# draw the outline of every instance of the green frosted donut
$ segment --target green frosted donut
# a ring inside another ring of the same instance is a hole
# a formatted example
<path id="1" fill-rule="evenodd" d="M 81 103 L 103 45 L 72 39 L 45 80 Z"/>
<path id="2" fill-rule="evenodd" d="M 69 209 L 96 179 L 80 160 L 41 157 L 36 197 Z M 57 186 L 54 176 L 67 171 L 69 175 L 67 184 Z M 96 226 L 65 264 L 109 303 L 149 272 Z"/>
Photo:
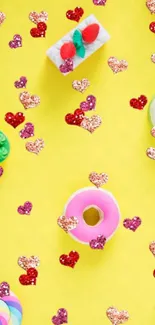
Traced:
<path id="1" fill-rule="evenodd" d="M 7 157 L 10 151 L 10 146 L 9 142 L 7 138 L 3 133 L 3 132 L 0 131 L 0 162 L 4 161 Z"/>
<path id="2" fill-rule="evenodd" d="M 155 126 L 155 97 L 154 97 L 151 102 L 149 106 L 149 118 L 151 122 L 152 126 Z"/>

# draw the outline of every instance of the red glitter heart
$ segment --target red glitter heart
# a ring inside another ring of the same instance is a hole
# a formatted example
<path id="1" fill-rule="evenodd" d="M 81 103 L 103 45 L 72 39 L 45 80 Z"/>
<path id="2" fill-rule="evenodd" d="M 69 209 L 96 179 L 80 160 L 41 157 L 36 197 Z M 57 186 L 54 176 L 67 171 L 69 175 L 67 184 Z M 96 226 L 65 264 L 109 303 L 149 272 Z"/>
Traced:
<path id="1" fill-rule="evenodd" d="M 40 22 L 37 24 L 37 28 L 32 28 L 30 31 L 31 36 L 35 38 L 40 37 L 45 37 L 46 33 L 47 26 L 44 22 Z"/>
<path id="2" fill-rule="evenodd" d="M 73 112 L 75 113 L 73 114 L 70 113 L 65 116 L 65 120 L 67 124 L 80 126 L 81 123 L 83 119 L 85 114 L 84 113 L 82 110 L 83 109 L 77 109 Z"/>
<path id="3" fill-rule="evenodd" d="M 136 109 L 141 110 L 144 108 L 147 103 L 147 97 L 143 95 L 141 95 L 138 99 L 134 98 L 130 100 L 130 106 Z"/>
<path id="4" fill-rule="evenodd" d="M 66 255 L 64 254 L 60 256 L 59 260 L 62 265 L 68 266 L 74 268 L 75 265 L 79 259 L 79 255 L 76 251 L 72 251 L 68 254 L 70 255 Z"/>
<path id="5" fill-rule="evenodd" d="M 69 10 L 66 12 L 66 16 L 69 20 L 73 20 L 74 21 L 79 22 L 80 18 L 83 16 L 84 12 L 84 11 L 81 7 L 77 7 L 73 10 Z"/>
<path id="6" fill-rule="evenodd" d="M 27 270 L 27 274 L 28 275 L 24 274 L 19 277 L 19 282 L 23 285 L 36 285 L 36 279 L 38 275 L 38 273 L 36 269 L 34 268 L 30 268 Z"/>
<path id="7" fill-rule="evenodd" d="M 155 22 L 151 22 L 153 23 L 150 23 L 149 28 L 151 32 L 155 33 Z"/>
<path id="8" fill-rule="evenodd" d="M 15 114 L 14 114 L 10 112 L 8 112 L 5 116 L 5 121 L 9 124 L 15 128 L 19 125 L 24 122 L 25 118 L 26 117 L 22 114 L 24 113 L 19 112 Z"/>

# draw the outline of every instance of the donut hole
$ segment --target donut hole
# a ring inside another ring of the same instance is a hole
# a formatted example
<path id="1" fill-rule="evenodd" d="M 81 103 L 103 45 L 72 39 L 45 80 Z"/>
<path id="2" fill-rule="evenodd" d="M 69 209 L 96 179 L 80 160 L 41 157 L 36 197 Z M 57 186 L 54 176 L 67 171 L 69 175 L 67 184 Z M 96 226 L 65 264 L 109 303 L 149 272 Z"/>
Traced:
<path id="1" fill-rule="evenodd" d="M 103 211 L 102 211 L 96 206 L 88 206 L 88 208 L 87 206 L 83 212 L 83 218 L 86 224 L 90 226 L 95 226 L 100 223 L 103 219 Z"/>

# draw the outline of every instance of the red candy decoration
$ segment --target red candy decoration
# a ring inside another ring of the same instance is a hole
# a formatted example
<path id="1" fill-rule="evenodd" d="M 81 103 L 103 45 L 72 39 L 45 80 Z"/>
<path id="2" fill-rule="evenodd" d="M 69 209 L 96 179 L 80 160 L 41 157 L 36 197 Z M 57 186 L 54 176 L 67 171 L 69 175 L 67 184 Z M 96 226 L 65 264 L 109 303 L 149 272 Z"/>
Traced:
<path id="1" fill-rule="evenodd" d="M 155 277 L 155 269 L 153 272 L 153 276 Z"/>
<path id="2" fill-rule="evenodd" d="M 60 54 L 63 60 L 74 57 L 76 53 L 76 49 L 73 43 L 71 42 L 67 42 L 69 43 L 64 43 L 61 48 L 60 50 Z"/>
<path id="3" fill-rule="evenodd" d="M 86 27 L 82 32 L 82 37 L 84 41 L 88 43 L 92 43 L 97 37 L 99 33 L 100 26 L 99 25 L 95 23 L 96 24 L 92 24 Z"/>
<path id="4" fill-rule="evenodd" d="M 36 269 L 34 268 L 30 268 L 27 270 L 27 274 L 28 275 L 24 274 L 19 277 L 19 282 L 23 285 L 36 285 L 36 279 L 38 275 L 38 273 Z"/>
<path id="5" fill-rule="evenodd" d="M 73 114 L 70 113 L 65 116 L 65 120 L 67 124 L 80 126 L 81 123 L 83 119 L 85 114 L 84 113 L 81 109 L 77 109 L 73 112 L 75 113 Z"/>
<path id="6" fill-rule="evenodd" d="M 138 99 L 134 98 L 130 100 L 130 106 L 136 109 L 141 110 L 144 108 L 147 103 L 147 97 L 143 95 L 141 95 Z"/>
<path id="7" fill-rule="evenodd" d="M 40 22 L 37 24 L 37 28 L 32 28 L 30 31 L 31 36 L 35 38 L 40 37 L 45 37 L 46 33 L 47 26 L 44 22 Z"/>
<path id="8" fill-rule="evenodd" d="M 73 20 L 74 21 L 79 22 L 80 18 L 83 16 L 84 12 L 84 11 L 81 7 L 77 7 L 73 10 L 69 10 L 66 12 L 66 16 L 69 20 Z"/>
<path id="9" fill-rule="evenodd" d="M 79 259 L 80 256 L 79 255 L 76 251 L 72 251 L 68 254 L 70 255 L 66 255 L 64 254 L 60 256 L 59 260 L 62 265 L 68 266 L 74 268 L 75 265 Z"/>
<path id="10" fill-rule="evenodd" d="M 150 23 L 149 28 L 151 32 L 155 33 L 155 22 L 151 22 L 153 23 Z"/>
<path id="11" fill-rule="evenodd" d="M 10 112 L 8 112 L 5 116 L 5 121 L 9 124 L 15 128 L 19 125 L 24 122 L 25 118 L 26 117 L 22 114 L 24 113 L 19 112 L 15 114 L 14 114 Z"/>

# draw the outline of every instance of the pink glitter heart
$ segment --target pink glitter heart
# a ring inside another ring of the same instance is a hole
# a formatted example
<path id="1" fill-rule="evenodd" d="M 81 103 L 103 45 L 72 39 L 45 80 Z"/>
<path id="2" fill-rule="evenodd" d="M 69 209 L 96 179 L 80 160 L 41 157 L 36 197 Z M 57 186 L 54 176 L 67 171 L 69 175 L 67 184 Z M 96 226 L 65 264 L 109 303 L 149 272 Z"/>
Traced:
<path id="1" fill-rule="evenodd" d="M 93 249 L 99 249 L 103 250 L 104 246 L 106 242 L 106 238 L 102 235 L 98 235 L 96 239 L 92 239 L 89 243 L 90 247 Z"/>
<path id="2" fill-rule="evenodd" d="M 6 18 L 5 14 L 2 12 L 0 12 L 0 25 L 2 25 L 2 24 Z"/>
<path id="3" fill-rule="evenodd" d="M 115 57 L 110 57 L 108 60 L 108 64 L 110 68 L 111 68 L 114 73 L 122 72 L 126 70 L 128 67 L 128 62 L 125 60 L 119 60 Z"/>
<path id="4" fill-rule="evenodd" d="M 155 0 L 147 0 L 146 2 L 146 6 L 147 6 L 151 13 L 152 14 L 154 14 L 155 12 Z"/>
<path id="5" fill-rule="evenodd" d="M 104 6 L 105 5 L 107 0 L 93 0 L 94 5 L 103 5 Z"/>
<path id="6" fill-rule="evenodd" d="M 0 178 L 2 176 L 4 171 L 3 169 L 4 168 L 0 166 Z"/>
<path id="7" fill-rule="evenodd" d="M 22 38 L 19 34 L 15 34 L 17 35 L 14 35 L 13 40 L 12 39 L 9 43 L 10 48 L 13 48 L 11 49 L 15 48 L 22 47 Z"/>
<path id="8" fill-rule="evenodd" d="M 122 310 L 123 311 L 118 311 L 117 308 L 113 307 L 109 307 L 106 312 L 108 318 L 111 322 L 113 325 L 117 325 L 125 323 L 129 319 L 129 315 L 128 311 Z"/>
<path id="9" fill-rule="evenodd" d="M 68 60 L 67 58 L 63 64 L 61 64 L 59 68 L 62 73 L 65 74 L 70 72 L 73 71 L 73 61 L 70 57 Z"/>
<path id="10" fill-rule="evenodd" d="M 21 77 L 20 78 L 20 79 L 14 82 L 14 86 L 17 88 L 26 88 L 27 80 L 27 78 L 23 76 Z"/>
<path id="11" fill-rule="evenodd" d="M 60 308 L 57 313 L 57 317 L 56 315 L 52 317 L 52 321 L 54 325 L 60 325 L 68 322 L 68 318 L 67 320 L 68 317 L 67 310 L 63 308 Z"/>
<path id="12" fill-rule="evenodd" d="M 30 137 L 33 137 L 34 135 L 34 125 L 31 123 L 26 123 L 24 127 L 24 129 L 22 129 L 19 133 L 20 137 L 24 139 L 26 139 Z"/>
<path id="13" fill-rule="evenodd" d="M 142 222 L 140 218 L 139 217 L 135 217 L 131 219 L 125 219 L 123 222 L 123 226 L 127 229 L 129 229 L 135 232 L 139 226 L 140 226 Z"/>
<path id="14" fill-rule="evenodd" d="M 89 174 L 89 180 L 98 188 L 102 186 L 102 185 L 107 183 L 108 181 L 108 175 L 104 173 L 101 173 L 99 174 L 95 172 L 93 172 Z"/>
<path id="15" fill-rule="evenodd" d="M 24 215 L 24 214 L 29 215 L 30 215 L 30 213 L 32 209 L 32 207 L 33 207 L 31 202 L 27 201 L 27 203 L 26 201 L 22 207 L 22 205 L 18 207 L 17 211 L 19 212 L 17 213 Z"/>
<path id="16" fill-rule="evenodd" d="M 92 95 L 88 95 L 90 96 L 87 96 L 86 101 L 82 102 L 81 101 L 80 107 L 83 111 L 87 111 L 95 109 L 96 103 L 96 97 Z"/>
<path id="17" fill-rule="evenodd" d="M 6 282 L 2 282 L 0 285 L 0 298 L 3 298 L 5 296 L 9 296 L 10 294 L 10 287 L 8 283 Z"/>
<path id="18" fill-rule="evenodd" d="M 98 115 L 94 115 L 90 117 L 91 118 L 85 116 L 82 121 L 80 125 L 80 127 L 81 127 L 90 132 L 91 133 L 92 133 L 101 125 L 102 121 L 101 117 Z"/>

